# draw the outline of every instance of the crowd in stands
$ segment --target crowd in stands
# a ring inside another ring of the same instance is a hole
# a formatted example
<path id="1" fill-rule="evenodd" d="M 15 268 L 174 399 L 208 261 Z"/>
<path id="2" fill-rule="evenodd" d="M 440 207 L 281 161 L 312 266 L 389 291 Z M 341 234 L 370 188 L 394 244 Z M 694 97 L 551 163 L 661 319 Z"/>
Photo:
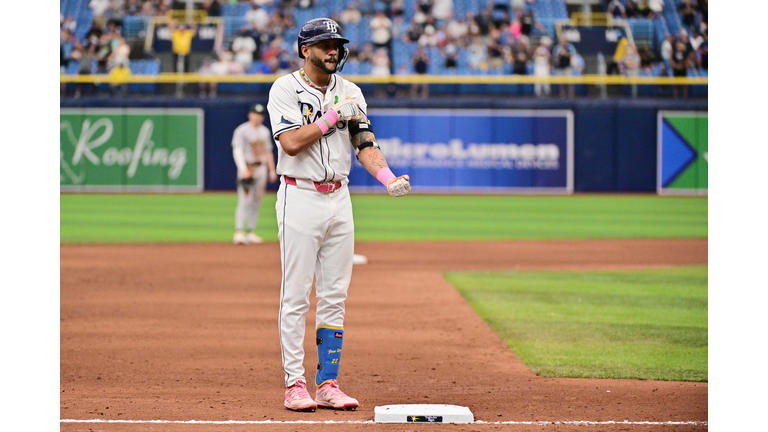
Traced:
<path id="1" fill-rule="evenodd" d="M 368 40 L 352 37 L 345 72 L 387 76 L 393 74 L 513 74 L 542 76 L 583 74 L 585 67 L 584 60 L 575 47 L 562 36 L 558 38 L 537 21 L 534 12 L 535 0 L 480 0 L 480 10 L 468 10 L 463 14 L 455 13 L 454 0 L 348 0 L 344 8 L 332 11 L 330 17 L 339 23 L 343 35 L 345 27 L 367 26 Z M 231 4 L 247 5 L 235 35 L 196 70 L 190 70 L 186 56 L 182 56 L 184 71 L 218 75 L 245 74 L 283 74 L 302 67 L 298 57 L 295 37 L 302 22 L 296 22 L 294 15 L 297 10 L 315 8 L 321 0 L 206 0 L 195 4 L 211 17 L 223 16 L 224 5 Z M 61 71 L 71 73 L 70 62 L 79 62 L 78 73 L 112 73 L 126 75 L 130 47 L 121 34 L 122 21 L 129 16 L 151 17 L 167 16 L 170 11 L 188 7 L 184 0 L 86 0 L 93 17 L 92 25 L 83 38 L 76 37 L 77 20 L 71 16 L 61 17 Z M 668 35 L 659 46 L 635 46 L 624 38 L 608 64 L 608 73 L 634 76 L 643 72 L 664 76 L 685 76 L 690 69 L 707 69 L 708 42 L 707 31 L 708 0 L 681 0 L 678 10 L 682 25 L 678 33 Z M 656 19 L 665 13 L 665 0 L 604 0 L 605 12 L 616 19 Z M 429 86 L 413 86 L 412 95 L 420 97 L 428 97 Z M 216 84 L 201 85 L 202 95 L 216 95 Z M 535 95 L 550 94 L 550 85 L 535 84 Z M 559 89 L 562 96 L 573 96 L 573 86 L 561 85 Z M 172 26 L 175 45 L 178 32 L 195 30 L 190 26 L 179 28 Z"/>

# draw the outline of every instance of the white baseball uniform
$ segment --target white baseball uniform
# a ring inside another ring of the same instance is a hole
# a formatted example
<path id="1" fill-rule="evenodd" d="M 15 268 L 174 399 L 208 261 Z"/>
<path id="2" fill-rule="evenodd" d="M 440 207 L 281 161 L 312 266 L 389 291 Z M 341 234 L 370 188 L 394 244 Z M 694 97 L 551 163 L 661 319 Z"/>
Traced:
<path id="1" fill-rule="evenodd" d="M 347 122 L 341 120 L 317 142 L 295 156 L 289 156 L 278 143 L 280 134 L 312 123 L 335 104 L 350 95 L 365 113 L 368 108 L 359 87 L 337 75 L 332 75 L 325 94 L 310 87 L 297 71 L 277 79 L 270 90 L 268 106 L 273 134 L 278 146 L 277 173 L 282 175 L 276 203 L 283 276 L 280 297 L 279 328 L 286 387 L 293 385 L 297 380 L 305 380 L 303 364 L 304 352 L 305 320 L 309 307 L 309 298 L 314 277 L 317 297 L 316 326 L 343 329 L 345 301 L 351 278 L 354 249 L 354 227 L 351 202 L 347 186 L 351 163 L 352 151 Z"/>
<path id="2" fill-rule="evenodd" d="M 266 187 L 268 174 L 267 161 L 267 152 L 271 152 L 273 147 L 272 139 L 269 129 L 263 125 L 255 127 L 246 121 L 235 129 L 232 140 L 233 156 L 237 169 L 237 177 L 241 180 L 241 173 L 250 167 L 255 170 L 253 174 L 254 182 L 247 192 L 239 181 L 237 186 L 238 198 L 238 204 L 236 209 L 235 226 L 236 231 L 243 231 L 247 218 L 247 230 L 253 232 L 256 227 L 262 197 L 256 192 Z M 265 152 L 257 159 L 252 150 L 250 143 L 254 141 L 263 141 Z"/>

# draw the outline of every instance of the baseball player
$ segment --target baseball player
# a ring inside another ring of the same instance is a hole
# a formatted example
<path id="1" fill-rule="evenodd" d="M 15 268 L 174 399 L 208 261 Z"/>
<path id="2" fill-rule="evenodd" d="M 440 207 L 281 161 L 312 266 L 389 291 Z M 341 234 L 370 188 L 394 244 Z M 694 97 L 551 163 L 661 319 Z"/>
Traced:
<path id="1" fill-rule="evenodd" d="M 255 234 L 255 230 L 262 198 L 266 188 L 267 180 L 274 182 L 277 178 L 272 150 L 273 146 L 271 134 L 268 128 L 263 125 L 265 110 L 262 104 L 254 104 L 248 114 L 248 121 L 242 124 L 235 129 L 232 140 L 233 156 L 237 169 L 237 180 L 238 202 L 235 215 L 235 232 L 233 240 L 234 244 L 246 244 L 261 243 L 262 239 Z M 247 218 L 247 232 L 243 232 Z"/>
<path id="2" fill-rule="evenodd" d="M 344 331 L 345 301 L 351 278 L 354 250 L 354 225 L 349 191 L 347 187 L 353 149 L 362 166 L 382 183 L 392 196 L 403 196 L 411 190 L 408 175 L 395 177 L 379 149 L 366 114 L 367 105 L 359 87 L 336 74 L 343 66 L 349 51 L 344 45 L 350 41 L 340 36 L 338 24 L 329 18 L 312 19 L 302 26 L 298 38 L 299 57 L 304 59 L 304 68 L 276 79 L 270 91 L 268 106 L 274 138 L 278 145 L 277 171 L 281 176 L 276 206 L 282 266 L 282 279 L 279 316 L 279 332 L 286 389 L 284 407 L 298 411 L 313 411 L 318 407 L 338 409 L 356 409 L 360 403 L 341 391 L 337 383 Z M 317 300 L 315 340 L 318 348 L 318 365 L 315 377 L 316 393 L 314 401 L 307 391 L 303 368 L 305 325 L 314 278 Z"/>

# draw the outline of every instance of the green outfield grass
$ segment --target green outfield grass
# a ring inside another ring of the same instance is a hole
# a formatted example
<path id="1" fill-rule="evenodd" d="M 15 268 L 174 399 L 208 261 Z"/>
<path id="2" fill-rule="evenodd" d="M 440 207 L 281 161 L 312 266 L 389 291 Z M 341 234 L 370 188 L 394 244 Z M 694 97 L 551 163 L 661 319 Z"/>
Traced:
<path id="1" fill-rule="evenodd" d="M 706 265 L 637 271 L 499 272 L 450 272 L 445 276 L 462 294 L 476 311 L 534 373 L 549 377 L 576 377 L 708 381 L 708 270 Z"/>
<path id="2" fill-rule="evenodd" d="M 650 195 L 502 196 L 451 196 L 417 195 L 395 198 L 384 195 L 353 195 L 357 241 L 480 240 L 612 238 L 706 238 L 708 234 L 708 199 L 699 197 L 662 197 Z M 214 242 L 230 242 L 234 228 L 234 212 L 237 199 L 235 193 L 205 193 L 201 194 L 60 194 L 60 242 L 68 243 Z M 262 204 L 257 233 L 267 241 L 277 241 L 277 225 L 275 215 L 275 193 L 269 191 Z"/>

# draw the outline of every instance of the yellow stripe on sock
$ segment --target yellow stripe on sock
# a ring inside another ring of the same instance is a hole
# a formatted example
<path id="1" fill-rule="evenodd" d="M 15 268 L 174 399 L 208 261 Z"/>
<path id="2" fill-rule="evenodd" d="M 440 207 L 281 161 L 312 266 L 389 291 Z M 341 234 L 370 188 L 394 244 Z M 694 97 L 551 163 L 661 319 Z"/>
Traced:
<path id="1" fill-rule="evenodd" d="M 322 325 L 317 327 L 316 331 L 323 328 L 327 329 L 338 330 L 343 330 L 343 327 L 326 326 L 322 326 Z"/>

